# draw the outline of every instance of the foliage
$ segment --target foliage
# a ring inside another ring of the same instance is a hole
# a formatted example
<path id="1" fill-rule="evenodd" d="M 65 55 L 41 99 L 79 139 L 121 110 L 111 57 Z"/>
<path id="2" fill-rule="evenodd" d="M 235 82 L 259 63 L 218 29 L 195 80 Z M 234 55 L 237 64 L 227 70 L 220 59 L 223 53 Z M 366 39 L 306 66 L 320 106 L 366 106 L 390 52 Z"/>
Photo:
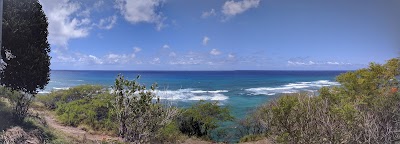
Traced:
<path id="1" fill-rule="evenodd" d="M 110 94 L 106 93 L 102 93 L 94 97 L 87 97 L 67 103 L 60 103 L 56 110 L 56 114 L 58 115 L 59 120 L 63 123 L 67 125 L 75 126 L 82 125 L 88 125 L 91 129 L 99 131 L 99 130 L 104 131 L 116 131 L 116 124 L 114 123 L 115 119 L 115 116 L 111 108 L 111 104 L 114 97 Z"/>
<path id="2" fill-rule="evenodd" d="M 210 131 L 214 130 L 214 129 L 218 128 L 220 122 L 228 121 L 232 121 L 234 119 L 233 118 L 230 114 L 229 109 L 226 107 L 220 107 L 217 102 L 213 102 L 199 101 L 199 102 L 193 105 L 189 108 L 188 109 L 184 109 L 182 113 L 178 118 L 178 122 L 179 128 L 181 132 L 188 135 L 189 136 L 194 136 L 201 137 L 210 138 Z"/>
<path id="3" fill-rule="evenodd" d="M 2 86 L 0 86 L 0 97 L 3 97 L 9 99 L 10 101 L 15 102 L 19 96 L 20 94 L 19 92 L 11 90 L 12 89 Z"/>
<path id="4" fill-rule="evenodd" d="M 150 142 L 152 137 L 162 128 L 170 123 L 174 118 L 178 112 L 176 108 L 169 107 L 161 104 L 159 99 L 152 101 L 155 97 L 154 92 L 156 85 L 151 86 L 151 90 L 147 90 L 145 86 L 138 83 L 137 79 L 132 81 L 126 80 L 123 76 L 119 75 L 116 80 L 113 88 L 115 95 L 115 100 L 113 104 L 114 108 L 119 124 L 119 134 L 125 141 L 139 143 L 146 143 Z"/>
<path id="5" fill-rule="evenodd" d="M 179 141 L 186 139 L 186 136 L 180 132 L 179 128 L 176 121 L 172 121 L 172 122 L 168 124 L 164 127 L 159 130 L 157 136 L 156 134 L 158 142 L 163 143 L 179 143 Z"/>
<path id="6" fill-rule="evenodd" d="M 114 98 L 110 92 L 105 90 L 102 86 L 96 85 L 81 85 L 65 90 L 54 91 L 48 94 L 44 95 L 39 95 L 36 97 L 37 101 L 42 103 L 48 108 L 55 111 L 58 118 L 61 122 L 67 125 L 74 126 L 87 126 L 90 128 L 88 130 L 104 131 L 114 133 L 116 133 L 115 115 L 112 109 L 112 102 Z"/>
<path id="7" fill-rule="evenodd" d="M 2 28 L 3 36 L 1 52 L 3 60 L 7 63 L 4 70 L 0 72 L 1 84 L 12 89 L 12 90 L 21 91 L 19 97 L 16 102 L 15 111 L 15 117 L 20 121 L 25 117 L 32 97 L 36 94 L 38 89 L 43 89 L 48 84 L 50 72 L 50 55 L 49 57 L 50 49 L 47 39 L 48 33 L 47 29 L 48 25 L 46 17 L 38 0 L 25 0 L 21 1 L 9 0 L 4 0 L 3 19 L 3 26 Z"/>
<path id="8" fill-rule="evenodd" d="M 43 95 L 37 96 L 37 100 L 43 103 L 47 108 L 52 109 L 56 109 L 58 105 L 56 104 L 63 104 L 77 100 L 79 100 L 85 98 L 92 98 L 102 93 L 104 93 L 103 87 L 98 85 L 81 85 L 79 86 L 73 87 L 67 90 L 63 90 L 55 91 L 52 92 L 47 95 Z"/>
<path id="9" fill-rule="evenodd" d="M 348 72 L 337 77 L 337 81 L 341 84 L 341 86 L 329 88 L 321 88 L 319 92 L 319 96 L 315 96 L 305 93 L 286 95 L 282 96 L 278 99 L 261 106 L 246 119 L 241 129 L 249 134 L 267 134 L 273 141 L 281 143 L 391 143 L 399 141 L 400 131 L 400 95 L 399 91 L 392 91 L 399 88 L 399 82 L 396 78 L 400 73 L 400 59 L 391 59 L 387 63 L 382 65 L 371 63 L 369 68 L 361 69 L 356 71 Z"/>
<path id="10" fill-rule="evenodd" d="M 1 72 L 2 84 L 15 90 L 19 90 L 27 93 L 36 94 L 38 89 L 44 89 L 44 86 L 49 82 L 50 68 L 49 69 L 50 61 L 50 55 L 49 57 L 50 48 L 47 39 L 48 33 L 47 29 L 48 25 L 46 17 L 38 0 L 26 0 L 22 1 L 8 0 L 4 0 L 3 27 L 3 38 L 1 51 L 3 60 L 8 64 L 2 74 Z M 8 54 L 14 55 L 12 57 Z"/>

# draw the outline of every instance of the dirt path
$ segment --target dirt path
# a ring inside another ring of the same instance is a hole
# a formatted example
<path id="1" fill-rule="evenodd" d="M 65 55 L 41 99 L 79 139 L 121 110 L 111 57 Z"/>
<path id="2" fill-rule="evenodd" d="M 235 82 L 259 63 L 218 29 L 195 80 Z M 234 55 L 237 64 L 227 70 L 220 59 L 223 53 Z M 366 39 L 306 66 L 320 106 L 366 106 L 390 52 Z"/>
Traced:
<path id="1" fill-rule="evenodd" d="M 106 135 L 101 135 L 91 134 L 85 131 L 78 128 L 69 126 L 65 126 L 58 122 L 57 121 L 53 115 L 47 112 L 38 112 L 42 115 L 46 122 L 48 126 L 60 131 L 73 137 L 81 140 L 83 139 L 87 139 L 93 141 L 112 140 L 116 140 L 121 141 L 122 139 L 118 137 L 114 137 Z"/>

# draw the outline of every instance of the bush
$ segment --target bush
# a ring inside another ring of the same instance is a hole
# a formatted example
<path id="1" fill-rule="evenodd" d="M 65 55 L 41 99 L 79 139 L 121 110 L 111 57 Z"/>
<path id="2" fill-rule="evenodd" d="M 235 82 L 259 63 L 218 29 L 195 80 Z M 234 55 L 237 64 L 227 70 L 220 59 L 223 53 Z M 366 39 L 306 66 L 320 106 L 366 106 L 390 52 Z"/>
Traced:
<path id="1" fill-rule="evenodd" d="M 178 143 L 182 140 L 185 139 L 185 135 L 181 133 L 177 124 L 175 121 L 173 121 L 164 127 L 159 130 L 157 136 L 158 142 L 163 143 Z"/>
<path id="2" fill-rule="evenodd" d="M 330 88 L 322 88 L 319 92 L 319 96 L 315 96 L 305 93 L 286 95 L 282 96 L 278 99 L 261 106 L 251 115 L 249 119 L 256 122 L 257 125 L 245 124 L 247 129 L 258 129 L 253 126 L 260 126 L 261 122 L 262 133 L 269 135 L 272 140 L 282 143 L 392 143 L 400 140 L 400 93 L 392 90 L 399 87 L 399 81 L 395 79 L 400 75 L 400 59 L 391 59 L 385 65 L 371 64 L 369 68 L 346 73 L 337 77 L 337 81 L 341 83 L 341 86 Z M 258 134 L 258 131 L 250 133 Z"/>
<path id="3" fill-rule="evenodd" d="M 111 108 L 111 104 L 113 100 L 113 96 L 106 92 L 101 94 L 100 94 L 95 97 L 87 97 L 67 103 L 58 103 L 57 109 L 55 110 L 58 117 L 61 122 L 67 125 L 75 126 L 82 125 L 86 125 L 90 126 L 93 130 L 110 131 L 116 133 L 115 115 Z"/>
<path id="4" fill-rule="evenodd" d="M 193 105 L 189 108 L 188 109 L 184 109 L 182 113 L 178 118 L 177 121 L 178 119 L 179 130 L 183 133 L 189 136 L 194 136 L 201 137 L 209 139 L 211 137 L 210 132 L 215 129 L 219 126 L 220 122 L 228 121 L 232 121 L 234 119 L 233 118 L 230 114 L 229 109 L 226 107 L 220 107 L 217 102 L 213 102 L 199 101 L 199 102 Z"/>
<path id="5" fill-rule="evenodd" d="M 57 103 L 60 104 L 64 104 L 73 101 L 85 98 L 91 98 L 95 97 L 95 96 L 105 92 L 104 88 L 102 86 L 96 85 L 81 85 L 79 86 L 73 87 L 67 90 L 64 90 L 54 91 L 46 95 L 41 95 L 37 97 L 38 101 L 43 103 L 46 107 L 53 110 L 57 108 Z"/>
<path id="6" fill-rule="evenodd" d="M 2 86 L 0 86 L 0 97 L 3 97 L 14 101 L 16 100 L 12 100 L 18 98 L 19 94 L 19 92 L 15 91 L 13 91 L 9 88 Z"/>
<path id="7" fill-rule="evenodd" d="M 156 85 L 151 86 L 151 90 L 147 90 L 145 86 L 138 83 L 137 80 L 139 77 L 135 80 L 130 81 L 119 75 L 115 82 L 114 90 L 115 96 L 115 100 L 113 104 L 113 110 L 115 111 L 119 125 L 119 135 L 125 140 L 123 141 L 138 143 L 149 143 L 160 130 L 167 125 L 174 119 L 178 112 L 176 108 L 161 104 L 159 99 L 153 100 L 155 97 L 154 92 Z"/>

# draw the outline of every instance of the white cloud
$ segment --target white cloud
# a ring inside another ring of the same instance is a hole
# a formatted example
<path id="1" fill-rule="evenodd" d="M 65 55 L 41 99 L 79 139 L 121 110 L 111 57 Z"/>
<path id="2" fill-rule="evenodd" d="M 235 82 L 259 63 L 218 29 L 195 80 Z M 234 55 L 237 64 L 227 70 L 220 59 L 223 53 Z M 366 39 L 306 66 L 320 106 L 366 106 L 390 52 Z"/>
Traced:
<path id="1" fill-rule="evenodd" d="M 157 57 L 155 58 L 149 63 L 154 64 L 159 64 L 160 62 L 160 58 Z"/>
<path id="2" fill-rule="evenodd" d="M 331 61 L 325 62 L 321 61 L 323 62 L 307 61 L 300 61 L 290 60 L 286 62 L 290 65 L 295 65 L 299 66 L 303 65 L 304 66 L 319 65 L 352 65 L 351 63 L 337 62 L 336 61 L 332 62 Z"/>
<path id="3" fill-rule="evenodd" d="M 205 44 L 205 47 L 208 43 L 210 39 L 209 37 L 205 36 L 204 37 L 202 42 L 204 46 Z"/>
<path id="4" fill-rule="evenodd" d="M 288 64 L 293 65 L 310 65 L 308 64 L 303 62 L 293 61 L 288 61 Z"/>
<path id="5" fill-rule="evenodd" d="M 104 62 L 108 64 L 124 64 L 129 62 L 135 58 L 135 54 L 133 53 L 129 55 L 124 54 L 118 55 L 120 54 L 109 54 L 104 57 Z"/>
<path id="6" fill-rule="evenodd" d="M 131 57 L 132 59 L 136 57 L 136 55 L 137 54 L 133 53 L 130 55 L 130 59 Z"/>
<path id="7" fill-rule="evenodd" d="M 207 18 L 211 16 L 216 16 L 216 13 L 214 9 L 212 9 L 209 11 L 203 12 L 201 16 L 203 18 Z"/>
<path id="8" fill-rule="evenodd" d="M 164 26 L 163 22 L 166 18 L 162 16 L 162 13 L 156 11 L 161 6 L 164 1 L 165 0 L 116 0 L 116 5 L 115 7 L 120 10 L 121 15 L 123 15 L 125 19 L 126 20 L 134 24 L 143 22 L 148 23 L 152 23 L 156 24 L 156 26 L 157 30 L 161 30 Z"/>
<path id="9" fill-rule="evenodd" d="M 142 49 L 138 47 L 135 47 L 133 48 L 135 53 L 137 53 L 141 51 Z"/>
<path id="10" fill-rule="evenodd" d="M 78 13 L 77 15 L 83 17 L 90 17 L 91 11 L 92 10 L 88 8 Z"/>
<path id="11" fill-rule="evenodd" d="M 92 64 L 96 64 L 98 65 L 103 64 L 103 61 L 95 56 L 93 55 L 78 54 L 80 53 L 76 54 L 79 58 L 77 62 L 80 64 L 86 64 L 90 65 Z"/>
<path id="12" fill-rule="evenodd" d="M 176 53 L 174 52 L 170 52 L 169 55 L 169 57 L 176 57 Z"/>
<path id="13" fill-rule="evenodd" d="M 205 59 L 201 54 L 193 52 L 189 52 L 189 53 L 180 57 L 176 58 L 172 61 L 169 62 L 170 65 L 197 65 L 202 64 L 206 61 L 203 59 Z"/>
<path id="14" fill-rule="evenodd" d="M 106 3 L 102 0 L 98 0 L 95 4 L 94 2 L 93 8 L 97 10 L 101 10 L 99 9 Z"/>
<path id="15" fill-rule="evenodd" d="M 234 64 L 238 62 L 235 55 L 231 54 L 228 55 L 228 57 L 213 57 L 208 54 L 196 52 L 190 52 L 184 55 L 176 55 L 175 57 L 171 58 L 168 64 L 173 65 L 212 65 L 212 66 L 228 64 L 229 65 Z M 215 54 L 220 54 L 222 53 L 215 49 L 211 51 Z"/>
<path id="16" fill-rule="evenodd" d="M 112 28 L 114 28 L 112 27 L 116 24 L 117 20 L 117 16 L 115 15 L 113 16 L 111 16 L 106 18 L 100 19 L 99 23 L 97 24 L 98 28 L 102 29 L 106 29 L 108 30 Z"/>
<path id="17" fill-rule="evenodd" d="M 70 39 L 79 38 L 85 37 L 89 35 L 89 31 L 91 28 L 90 24 L 91 20 L 87 17 L 77 17 L 75 16 L 81 7 L 80 3 L 75 2 L 71 2 L 68 0 L 57 1 L 53 0 L 39 0 L 48 19 L 49 25 L 48 29 L 49 31 L 49 35 L 48 39 L 50 44 L 63 47 L 63 48 L 67 48 L 68 42 Z"/>
<path id="18" fill-rule="evenodd" d="M 222 8 L 222 12 L 225 16 L 230 17 L 234 16 L 238 14 L 242 13 L 251 8 L 255 8 L 258 7 L 260 0 L 245 0 L 234 2 L 236 1 L 230 0 L 225 2 Z"/>
<path id="19" fill-rule="evenodd" d="M 186 59 L 180 58 L 182 59 L 177 59 L 179 60 L 169 62 L 170 65 L 197 65 L 202 63 L 204 61 L 200 59 L 188 58 L 190 59 Z"/>
<path id="20" fill-rule="evenodd" d="M 341 63 L 337 62 L 327 62 L 327 64 L 334 65 L 339 65 Z"/>
<path id="21" fill-rule="evenodd" d="M 62 62 L 66 63 L 75 62 L 77 61 L 74 57 L 70 56 L 59 55 L 56 57 L 58 61 L 56 62 Z"/>
<path id="22" fill-rule="evenodd" d="M 115 59 L 119 57 L 119 55 L 115 54 L 110 54 L 106 57 L 110 59 Z"/>
<path id="23" fill-rule="evenodd" d="M 119 54 L 111 53 L 100 57 L 90 54 L 83 54 L 79 53 L 71 54 L 66 54 L 68 53 L 63 54 L 56 50 L 55 52 L 57 56 L 55 57 L 55 61 L 53 62 L 66 63 L 76 65 L 97 65 L 116 64 L 125 64 L 129 63 L 134 62 L 135 58 L 135 53 L 127 54 Z"/>
<path id="24" fill-rule="evenodd" d="M 163 44 L 163 48 L 166 49 L 170 48 L 170 46 L 165 44 L 164 46 Z"/>
<path id="25" fill-rule="evenodd" d="M 235 58 L 235 55 L 232 54 L 228 54 L 228 58 L 231 59 Z"/>
<path id="26" fill-rule="evenodd" d="M 210 52 L 211 55 L 218 55 L 222 53 L 216 49 L 212 49 Z"/>

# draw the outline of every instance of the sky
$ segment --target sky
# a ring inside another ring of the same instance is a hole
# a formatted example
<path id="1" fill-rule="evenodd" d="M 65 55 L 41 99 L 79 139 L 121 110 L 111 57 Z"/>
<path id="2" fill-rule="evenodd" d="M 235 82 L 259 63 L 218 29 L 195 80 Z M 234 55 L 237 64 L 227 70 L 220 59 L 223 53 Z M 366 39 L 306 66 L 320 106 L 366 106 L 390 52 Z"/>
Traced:
<path id="1" fill-rule="evenodd" d="M 382 1 L 374 0 L 83 0 L 39 0 L 48 19 L 49 25 L 49 34 L 48 38 L 51 48 L 51 69 L 56 70 L 352 70 L 367 67 L 370 62 L 383 63 L 387 60 L 400 56 L 400 0 L 386 0 Z"/>

